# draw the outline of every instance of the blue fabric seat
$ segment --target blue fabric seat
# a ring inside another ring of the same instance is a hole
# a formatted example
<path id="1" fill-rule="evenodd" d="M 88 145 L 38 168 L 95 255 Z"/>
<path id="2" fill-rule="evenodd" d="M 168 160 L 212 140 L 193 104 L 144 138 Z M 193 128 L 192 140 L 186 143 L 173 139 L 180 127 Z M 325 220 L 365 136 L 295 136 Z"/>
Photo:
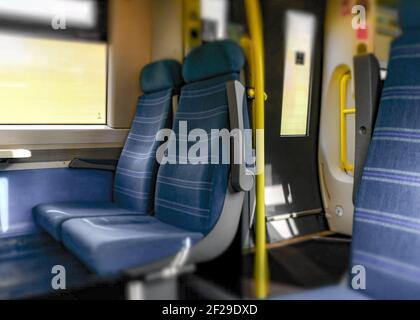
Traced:
<path id="1" fill-rule="evenodd" d="M 77 255 L 92 271 L 100 274 L 115 273 L 121 270 L 156 261 L 171 256 L 175 253 L 196 243 L 202 238 L 202 234 L 187 231 L 161 222 L 153 217 L 137 216 L 115 216 L 111 217 L 103 217 L 67 220 L 63 225 L 63 242 L 70 251 L 77 253 Z"/>
<path id="2" fill-rule="evenodd" d="M 172 97 L 179 92 L 179 88 L 183 84 L 181 64 L 173 60 L 163 60 L 144 66 L 140 76 L 140 82 L 144 95 L 139 98 L 136 114 L 118 163 L 114 179 L 114 198 L 112 203 L 63 203 L 41 204 L 33 209 L 36 222 L 56 239 L 61 240 L 61 225 L 68 219 L 84 217 L 133 214 L 146 215 L 153 212 L 154 193 L 158 164 L 156 157 L 156 150 L 161 143 L 154 138 L 159 130 L 172 127 Z"/>
<path id="3" fill-rule="evenodd" d="M 174 141 L 178 147 L 184 142 L 189 151 L 196 141 L 187 141 L 186 132 L 179 128 L 186 122 L 188 131 L 199 129 L 204 135 L 204 141 L 209 149 L 208 154 L 194 154 L 193 159 L 187 159 L 178 152 L 174 154 L 166 154 L 159 168 L 156 184 L 154 217 L 113 217 L 74 219 L 66 221 L 63 225 L 63 244 L 93 271 L 100 273 L 111 273 L 135 266 L 140 266 L 176 254 L 182 247 L 188 237 L 193 245 L 207 235 L 213 228 L 221 216 L 228 187 L 230 168 L 229 164 L 222 164 L 222 153 L 219 149 L 220 164 L 216 164 L 210 154 L 211 146 L 218 143 L 217 139 L 210 139 L 211 129 L 230 129 L 227 91 L 226 86 L 228 81 L 238 79 L 245 60 L 242 51 L 238 45 L 229 40 L 207 44 L 193 50 L 185 60 L 183 72 L 184 78 L 187 83 L 182 89 L 178 109 L 174 120 L 173 131 L 176 135 L 169 135 L 168 147 Z M 237 230 L 225 230 L 233 233 Z M 240 202 L 239 212 L 243 206 Z M 196 160 L 202 162 L 192 164 Z"/>
<path id="4" fill-rule="evenodd" d="M 366 294 L 376 299 L 420 299 L 420 149 L 420 2 L 415 0 L 401 0 L 400 5 L 400 24 L 404 32 L 392 45 L 387 78 L 382 94 L 380 108 L 357 199 L 353 233 L 352 266 L 360 265 L 366 267 Z"/>
<path id="5" fill-rule="evenodd" d="M 380 106 L 374 132 L 357 197 L 354 219 L 351 267 L 365 267 L 366 289 L 360 292 L 374 299 L 420 299 L 420 147 L 420 0 L 400 0 L 400 24 L 404 32 L 392 45 L 387 77 L 382 94 Z M 320 298 L 334 299 L 335 289 L 326 289 L 318 293 Z M 315 296 L 316 292 L 304 292 L 299 295 L 294 295 L 296 299 Z"/>
<path id="6" fill-rule="evenodd" d="M 64 221 L 79 217 L 111 216 L 120 215 L 134 215 L 138 213 L 135 210 L 127 209 L 120 206 L 116 203 L 110 202 L 64 202 L 62 203 L 45 204 L 37 206 L 35 210 L 38 224 L 42 226 L 45 230 L 57 240 L 61 239 L 61 227 Z"/>

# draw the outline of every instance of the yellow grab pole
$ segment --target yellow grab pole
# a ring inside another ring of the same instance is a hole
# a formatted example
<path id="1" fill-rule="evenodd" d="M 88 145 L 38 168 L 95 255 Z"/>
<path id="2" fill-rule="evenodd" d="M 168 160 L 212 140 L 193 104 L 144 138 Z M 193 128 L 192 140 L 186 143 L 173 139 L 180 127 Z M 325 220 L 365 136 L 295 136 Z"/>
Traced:
<path id="1" fill-rule="evenodd" d="M 245 0 L 245 3 L 250 36 L 253 46 L 255 97 L 255 115 L 256 141 L 256 167 L 257 171 L 256 184 L 256 195 L 257 199 L 256 210 L 256 239 L 255 262 L 254 270 L 255 272 L 255 294 L 258 299 L 266 298 L 268 294 L 268 263 L 266 247 L 266 227 L 265 204 L 265 183 L 264 168 L 265 164 L 264 133 L 264 107 L 265 101 L 264 96 L 265 92 L 264 83 L 264 51 L 263 32 L 261 10 L 259 0 Z"/>

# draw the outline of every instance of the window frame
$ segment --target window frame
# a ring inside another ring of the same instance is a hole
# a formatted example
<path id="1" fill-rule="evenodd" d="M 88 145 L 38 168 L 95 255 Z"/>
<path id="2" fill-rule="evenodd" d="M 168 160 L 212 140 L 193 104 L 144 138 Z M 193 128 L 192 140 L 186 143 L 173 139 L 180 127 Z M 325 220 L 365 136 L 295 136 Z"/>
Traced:
<path id="1" fill-rule="evenodd" d="M 9 148 L 18 146 L 23 147 L 27 147 L 31 149 L 36 146 L 41 147 L 46 146 L 51 147 L 55 145 L 62 147 L 71 146 L 104 145 L 112 147 L 122 147 L 128 134 L 129 129 L 116 129 L 106 125 L 0 125 L 0 146 Z"/>
<path id="2" fill-rule="evenodd" d="M 58 32 L 44 23 L 19 21 L 15 19 L 0 18 L 0 30 L 6 32 L 12 32 L 18 35 L 50 39 L 79 41 L 96 42 L 105 43 L 106 49 L 105 110 L 105 124 L 0 124 L 0 146 L 5 148 L 19 146 L 31 148 L 40 147 L 50 147 L 53 145 L 62 145 L 64 148 L 67 145 L 77 146 L 96 145 L 109 145 L 113 147 L 122 147 L 128 133 L 128 129 L 115 129 L 109 126 L 109 106 L 108 102 L 109 62 L 108 21 L 108 0 L 94 0 L 97 4 L 97 24 L 95 28 L 90 29 L 72 27 Z"/>
<path id="3" fill-rule="evenodd" d="M 0 22 L 0 30 L 4 30 L 24 34 L 30 34 L 30 36 L 67 39 L 91 41 L 95 41 L 108 42 L 108 0 L 90 0 L 97 4 L 97 24 L 94 28 L 68 27 L 63 30 L 53 30 L 50 24 L 47 24 L 40 22 L 23 21 L 16 18 L 6 17 L 1 17 Z M 84 1 L 82 0 L 73 0 L 76 1 Z"/>

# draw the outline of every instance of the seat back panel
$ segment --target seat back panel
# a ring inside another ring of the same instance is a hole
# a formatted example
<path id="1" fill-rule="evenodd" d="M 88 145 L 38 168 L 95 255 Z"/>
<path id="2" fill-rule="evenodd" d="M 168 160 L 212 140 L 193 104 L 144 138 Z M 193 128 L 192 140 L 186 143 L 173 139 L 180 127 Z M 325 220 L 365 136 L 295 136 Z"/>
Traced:
<path id="1" fill-rule="evenodd" d="M 156 133 L 161 129 L 170 127 L 172 115 L 172 88 L 161 92 L 145 95 L 140 98 L 134 120 L 119 160 L 116 172 L 114 186 L 114 198 L 116 202 L 123 206 L 148 214 L 153 211 L 153 199 L 155 179 L 157 172 L 158 164 L 156 160 L 156 150 L 160 144 L 156 139 Z"/>
<path id="2" fill-rule="evenodd" d="M 419 25 L 417 29 L 405 30 L 404 34 L 394 42 L 391 52 L 388 75 L 383 92 L 376 125 L 357 198 L 354 224 L 352 266 L 360 265 L 366 268 L 366 293 L 375 298 L 420 298 L 420 158 L 420 46 Z"/>
<path id="3" fill-rule="evenodd" d="M 228 75 L 220 76 L 207 80 L 192 83 L 184 87 L 181 92 L 180 101 L 175 119 L 173 128 L 179 143 L 185 142 L 189 151 L 196 141 L 186 141 L 187 137 L 180 130 L 180 125 L 187 125 L 188 133 L 197 128 L 206 131 L 208 141 L 205 142 L 207 146 L 208 154 L 190 153 L 194 157 L 206 160 L 208 164 L 190 164 L 191 158 L 185 159 L 183 154 L 177 149 L 177 164 L 167 164 L 160 167 L 158 175 L 155 206 L 156 217 L 162 221 L 192 231 L 206 233 L 214 226 L 222 211 L 229 178 L 230 168 L 229 164 L 223 164 L 222 154 L 230 151 L 222 146 L 221 139 L 211 139 L 211 129 L 219 130 L 224 129 L 230 130 L 228 105 L 226 87 L 226 82 L 238 79 L 238 75 L 233 73 Z M 211 150 L 219 149 L 219 156 L 212 155 Z M 188 164 L 182 163 L 187 160 Z"/>
<path id="4" fill-rule="evenodd" d="M 183 82 L 181 65 L 175 60 L 168 59 L 158 61 L 145 66 L 140 75 L 140 84 L 144 94 L 139 99 L 134 119 L 118 163 L 114 183 L 114 201 L 121 206 L 132 209 L 144 214 L 151 214 L 153 210 L 155 185 L 157 172 L 159 164 L 156 158 L 156 152 L 161 142 L 157 140 L 156 135 L 161 129 L 172 127 L 172 102 Z"/>

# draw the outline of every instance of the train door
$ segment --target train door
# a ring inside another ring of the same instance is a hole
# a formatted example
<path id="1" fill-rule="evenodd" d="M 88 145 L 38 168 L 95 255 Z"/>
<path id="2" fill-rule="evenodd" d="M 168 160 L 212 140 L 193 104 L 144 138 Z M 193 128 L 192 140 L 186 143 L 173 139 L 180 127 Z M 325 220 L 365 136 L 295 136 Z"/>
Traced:
<path id="1" fill-rule="evenodd" d="M 266 104 L 265 128 L 266 150 L 266 190 L 265 194 L 268 236 L 269 243 L 325 230 L 325 224 L 319 187 L 317 157 L 322 63 L 322 42 L 325 1 L 298 1 L 269 0 L 261 2 L 264 21 L 264 29 L 266 64 L 266 90 L 268 97 Z"/>

